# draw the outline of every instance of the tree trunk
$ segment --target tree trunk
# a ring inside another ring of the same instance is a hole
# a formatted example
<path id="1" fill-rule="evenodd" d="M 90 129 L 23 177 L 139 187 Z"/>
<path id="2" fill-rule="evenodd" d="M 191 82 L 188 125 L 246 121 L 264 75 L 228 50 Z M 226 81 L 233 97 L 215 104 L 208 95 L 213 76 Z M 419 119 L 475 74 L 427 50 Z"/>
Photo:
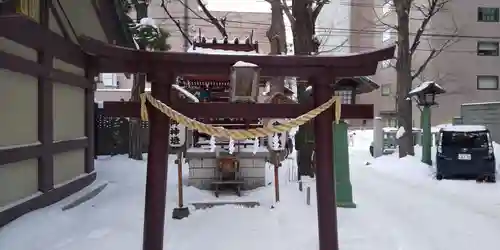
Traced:
<path id="1" fill-rule="evenodd" d="M 293 0 L 292 5 L 292 14 L 295 18 L 293 34 L 294 46 L 295 55 L 309 55 L 314 51 L 314 47 L 313 37 L 315 32 L 314 28 L 314 24 L 312 16 L 312 7 L 310 3 L 312 1 L 302 0 Z M 314 176 L 311 157 L 314 149 L 314 144 L 309 142 L 313 141 L 313 127 L 311 122 L 310 122 L 300 126 L 295 138 L 295 146 L 297 151 L 297 161 L 299 178 L 303 175 Z M 305 95 L 306 86 L 302 83 L 297 85 L 297 94 L 299 103 L 304 103 L 310 101 L 310 97 Z"/>
<path id="2" fill-rule="evenodd" d="M 412 78 L 411 74 L 412 60 L 410 53 L 409 10 L 410 6 L 405 6 L 407 5 L 406 1 L 400 1 L 399 5 L 396 1 L 396 10 L 398 18 L 398 45 L 396 69 L 397 73 L 397 115 L 400 123 L 399 125 L 404 127 L 405 131 L 404 135 L 399 140 L 399 156 L 404 157 L 408 155 L 414 155 L 413 139 L 412 108 L 412 104 L 411 100 L 407 100 L 407 96 L 411 90 L 412 84 Z"/>
<path id="3" fill-rule="evenodd" d="M 286 51 L 286 33 L 281 2 L 281 0 L 274 0 L 271 2 L 271 6 L 272 16 L 271 25 L 266 33 L 268 39 L 270 44 L 270 54 L 281 54 Z M 284 93 L 285 83 L 285 79 L 282 75 L 281 77 L 273 77 L 270 82 L 270 94 L 279 93 Z"/>
<path id="4" fill-rule="evenodd" d="M 142 147 L 141 124 L 141 120 L 138 118 L 130 118 L 129 157 L 130 158 L 138 160 L 142 160 Z M 136 102 L 140 102 L 140 96 L 145 90 L 146 75 L 142 74 L 134 74 L 133 85 L 131 92 L 131 96 L 130 101 Z M 136 19 L 139 23 L 141 19 L 147 17 L 147 10 L 148 4 L 144 1 L 137 1 L 137 4 L 134 5 L 137 14 Z M 143 44 L 139 44 L 139 49 L 143 50 L 147 47 Z"/>

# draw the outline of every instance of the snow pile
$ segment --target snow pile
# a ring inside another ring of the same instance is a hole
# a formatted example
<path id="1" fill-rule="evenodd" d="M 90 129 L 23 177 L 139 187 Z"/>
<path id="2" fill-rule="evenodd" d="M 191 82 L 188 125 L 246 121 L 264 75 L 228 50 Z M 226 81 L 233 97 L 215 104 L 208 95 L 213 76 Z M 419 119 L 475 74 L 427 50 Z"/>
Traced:
<path id="1" fill-rule="evenodd" d="M 399 127 L 399 128 L 396 133 L 396 138 L 398 139 L 404 136 L 405 132 L 406 132 L 403 126 Z"/>
<path id="2" fill-rule="evenodd" d="M 373 130 L 355 130 L 354 146 L 350 148 L 351 179 L 356 209 L 337 209 L 340 245 L 341 250 L 411 250 L 434 249 L 443 250 L 498 249 L 497 237 L 500 232 L 500 204 L 499 200 L 500 184 L 479 184 L 473 181 L 438 181 L 432 178 L 433 169 L 420 162 L 419 148 L 415 148 L 418 156 L 399 159 L 396 154 L 384 156 L 374 159 L 369 155 L 368 147 L 373 138 Z M 243 197 L 229 196 L 214 197 L 213 193 L 184 186 L 185 203 L 217 201 L 257 201 L 261 203 L 261 207 L 251 208 L 225 206 L 202 210 L 191 209 L 190 217 L 183 220 L 173 220 L 170 215 L 177 202 L 177 169 L 174 163 L 175 155 L 169 158 L 164 250 L 219 250 L 230 249 L 249 250 L 262 249 L 285 250 L 318 250 L 315 179 L 304 178 L 305 189 L 311 188 L 311 206 L 306 205 L 304 192 L 299 192 L 295 180 L 297 166 L 293 160 L 287 158 L 279 170 L 281 203 L 274 205 L 273 168 L 267 165 L 266 179 L 269 185 L 252 191 L 245 191 Z M 141 250 L 146 168 L 145 161 L 133 161 L 124 156 L 110 157 L 102 157 L 96 161 L 97 183 L 109 183 L 103 192 L 92 199 L 72 209 L 62 211 L 61 207 L 76 199 L 79 194 L 70 197 L 61 202 L 29 214 L 0 229 L 0 249 L 19 250 L 86 250 L 90 249 L 109 250 Z M 189 170 L 187 164 L 183 166 L 183 179 L 187 178 Z M 500 144 L 495 143 L 495 150 L 500 157 Z M 361 163 L 368 160 L 373 163 L 367 167 Z"/>
<path id="3" fill-rule="evenodd" d="M 398 154 L 396 153 L 390 155 L 386 155 L 373 159 L 369 167 L 397 176 L 402 177 L 407 177 L 409 176 L 413 179 L 432 179 L 434 174 L 433 168 L 421 162 L 420 156 L 407 156 L 403 158 L 399 158 Z M 415 151 L 418 152 L 417 148 Z"/>

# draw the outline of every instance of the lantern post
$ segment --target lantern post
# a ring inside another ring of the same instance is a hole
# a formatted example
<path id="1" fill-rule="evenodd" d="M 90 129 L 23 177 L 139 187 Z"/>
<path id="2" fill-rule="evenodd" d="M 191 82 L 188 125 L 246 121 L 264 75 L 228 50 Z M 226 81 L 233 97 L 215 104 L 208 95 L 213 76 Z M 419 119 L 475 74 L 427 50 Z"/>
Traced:
<path id="1" fill-rule="evenodd" d="M 182 172 L 183 164 L 183 152 L 182 147 L 184 147 L 186 143 L 186 135 L 187 129 L 185 126 L 174 121 L 171 121 L 170 129 L 169 134 L 169 145 L 171 149 L 177 149 L 177 159 L 176 159 L 178 178 L 178 207 L 173 209 L 172 216 L 173 219 L 182 219 L 188 217 L 190 213 L 188 206 L 184 206 L 183 193 L 183 170 Z"/>
<path id="2" fill-rule="evenodd" d="M 271 157 L 274 168 L 274 175 L 275 197 L 275 201 L 276 203 L 280 201 L 279 182 L 279 168 L 281 165 L 280 161 L 279 152 L 285 150 L 285 147 L 287 139 L 287 132 L 277 133 L 268 136 L 268 149 L 271 153 Z M 282 123 L 277 119 L 272 119 L 268 122 L 268 126 L 274 126 L 279 125 Z"/>
<path id="3" fill-rule="evenodd" d="M 421 107 L 421 121 L 423 133 L 422 138 L 422 156 L 421 161 L 426 164 L 432 165 L 431 152 L 432 143 L 431 122 L 431 107 L 437 105 L 435 99 L 436 95 L 442 94 L 446 92 L 442 87 L 433 81 L 428 81 L 422 83 L 417 87 L 410 91 L 408 95 L 409 98 L 414 98 L 418 106 Z"/>

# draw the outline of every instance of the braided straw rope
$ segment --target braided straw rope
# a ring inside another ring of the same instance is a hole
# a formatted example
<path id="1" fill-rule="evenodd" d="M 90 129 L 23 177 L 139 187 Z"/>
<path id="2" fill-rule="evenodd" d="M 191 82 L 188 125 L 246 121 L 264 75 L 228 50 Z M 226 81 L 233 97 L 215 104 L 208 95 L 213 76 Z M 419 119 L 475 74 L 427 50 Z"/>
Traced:
<path id="1" fill-rule="evenodd" d="M 226 129 L 222 127 L 217 127 L 209 124 L 205 124 L 185 116 L 156 99 L 149 93 L 143 93 L 141 96 L 141 120 L 148 121 L 148 115 L 146 107 L 146 100 L 155 108 L 173 120 L 193 130 L 213 136 L 229 139 L 238 140 L 252 139 L 254 138 L 268 136 L 273 134 L 286 132 L 294 128 L 302 125 L 313 119 L 324 111 L 331 107 L 335 102 L 335 115 L 337 122 L 340 117 L 340 108 L 339 97 L 334 96 L 329 100 L 320 106 L 296 118 L 289 120 L 283 124 L 275 125 L 269 127 L 248 129 L 247 130 L 239 129 Z"/>

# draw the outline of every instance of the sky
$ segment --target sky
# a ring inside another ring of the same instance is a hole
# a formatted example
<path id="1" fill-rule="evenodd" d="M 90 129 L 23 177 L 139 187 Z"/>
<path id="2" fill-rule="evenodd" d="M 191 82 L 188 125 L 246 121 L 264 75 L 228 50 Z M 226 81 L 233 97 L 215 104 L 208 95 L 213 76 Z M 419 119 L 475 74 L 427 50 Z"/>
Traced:
<path id="1" fill-rule="evenodd" d="M 252 12 L 270 12 L 270 4 L 264 0 L 207 0 L 209 10 L 217 11 Z M 287 42 L 291 43 L 293 40 L 292 38 L 290 24 L 288 19 L 285 15 L 284 19 L 286 28 L 287 38 Z"/>
<path id="2" fill-rule="evenodd" d="M 270 12 L 270 4 L 263 0 L 208 0 L 208 9 L 216 11 L 228 11 L 249 12 Z"/>

